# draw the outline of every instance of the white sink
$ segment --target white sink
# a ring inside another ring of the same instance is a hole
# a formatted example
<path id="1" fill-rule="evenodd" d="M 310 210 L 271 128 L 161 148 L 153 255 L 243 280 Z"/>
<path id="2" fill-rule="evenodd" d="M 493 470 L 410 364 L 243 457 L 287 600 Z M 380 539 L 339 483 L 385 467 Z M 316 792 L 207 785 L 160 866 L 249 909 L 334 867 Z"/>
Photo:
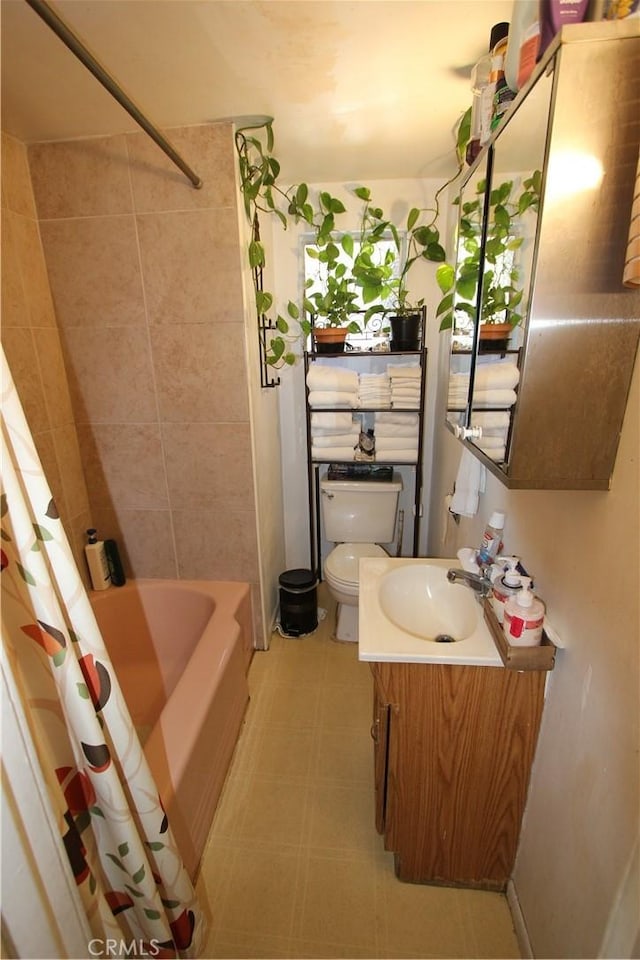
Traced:
<path id="1" fill-rule="evenodd" d="M 398 566 L 386 573 L 379 579 L 378 594 L 382 613 L 397 627 L 425 640 L 444 642 L 460 641 L 471 636 L 477 627 L 479 604 L 469 588 L 463 585 L 450 583 L 446 578 L 447 568 L 424 561 L 416 564 Z"/>
<path id="2" fill-rule="evenodd" d="M 502 666 L 502 661 L 484 619 L 482 606 L 467 585 L 449 583 L 446 578 L 447 569 L 460 566 L 458 559 L 374 557 L 360 559 L 359 569 L 359 659 L 370 661 L 422 662 L 495 666 Z M 450 636 L 454 642 L 436 642 Z"/>

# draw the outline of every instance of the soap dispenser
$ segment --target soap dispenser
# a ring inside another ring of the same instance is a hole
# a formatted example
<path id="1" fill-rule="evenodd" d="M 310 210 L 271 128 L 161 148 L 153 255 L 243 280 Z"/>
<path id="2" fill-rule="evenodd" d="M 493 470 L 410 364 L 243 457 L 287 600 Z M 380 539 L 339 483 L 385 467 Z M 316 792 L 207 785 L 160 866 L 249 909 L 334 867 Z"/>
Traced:
<path id="1" fill-rule="evenodd" d="M 498 557 L 497 562 L 502 568 L 503 572 L 494 579 L 491 598 L 491 605 L 500 624 L 504 623 L 504 609 L 507 601 L 522 589 L 521 576 L 517 569 L 519 557 Z"/>
<path id="2" fill-rule="evenodd" d="M 504 633 L 509 643 L 514 646 L 535 646 L 541 644 L 545 609 L 544 605 L 530 590 L 531 578 L 520 576 L 522 588 L 519 593 L 508 599 L 504 609 Z"/>

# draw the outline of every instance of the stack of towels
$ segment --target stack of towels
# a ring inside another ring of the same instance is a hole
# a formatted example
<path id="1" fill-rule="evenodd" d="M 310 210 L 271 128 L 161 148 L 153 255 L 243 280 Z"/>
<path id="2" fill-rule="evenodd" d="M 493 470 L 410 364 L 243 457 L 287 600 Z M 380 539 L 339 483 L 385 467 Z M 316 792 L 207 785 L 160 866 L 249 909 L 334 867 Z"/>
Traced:
<path id="1" fill-rule="evenodd" d="M 325 462 L 332 460 L 354 460 L 362 424 L 358 418 L 353 418 L 351 413 L 338 411 L 332 412 L 312 412 L 310 421 L 311 431 L 311 459 Z"/>
<path id="2" fill-rule="evenodd" d="M 417 409 L 420 405 L 421 377 L 421 368 L 418 364 L 413 366 L 389 364 L 387 370 L 391 386 L 391 405 L 393 409 Z"/>
<path id="3" fill-rule="evenodd" d="M 473 408 L 492 408 L 509 409 L 516 401 L 515 388 L 519 381 L 519 371 L 516 363 L 510 360 L 496 362 L 480 363 L 476 366 L 474 385 Z M 449 379 L 449 390 L 448 405 L 450 409 L 465 409 L 469 387 L 469 373 L 453 373 Z"/>
<path id="4" fill-rule="evenodd" d="M 397 462 L 416 463 L 418 454 L 419 424 L 419 418 L 417 414 L 405 413 L 381 412 L 375 414 L 375 459 L 379 462 Z"/>
<path id="5" fill-rule="evenodd" d="M 336 407 L 355 408 L 359 405 L 358 393 L 359 389 L 359 381 L 358 374 L 354 371 L 340 367 L 324 366 L 320 364 L 312 364 L 307 374 L 306 380 L 308 391 L 308 403 L 311 408 L 332 408 Z"/>
<path id="6" fill-rule="evenodd" d="M 368 374 L 364 373 L 359 375 L 359 403 L 361 407 L 368 408 L 387 408 L 391 407 L 391 382 L 387 373 L 377 374 Z"/>
<path id="7" fill-rule="evenodd" d="M 476 412 L 472 414 L 471 426 L 481 427 L 483 436 L 474 440 L 474 444 L 482 449 L 494 462 L 504 462 L 506 451 L 506 442 L 510 420 L 509 412 L 493 411 L 485 412 Z"/>

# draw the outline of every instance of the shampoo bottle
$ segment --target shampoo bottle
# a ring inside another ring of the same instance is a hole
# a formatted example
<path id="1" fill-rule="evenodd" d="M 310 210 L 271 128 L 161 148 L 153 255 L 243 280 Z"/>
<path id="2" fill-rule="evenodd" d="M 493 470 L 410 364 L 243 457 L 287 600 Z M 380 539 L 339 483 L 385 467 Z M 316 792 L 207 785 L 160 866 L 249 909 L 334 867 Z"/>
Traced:
<path id="1" fill-rule="evenodd" d="M 85 553 L 89 570 L 92 586 L 94 590 L 103 590 L 108 588 L 111 584 L 110 573 L 105 550 L 104 543 L 97 540 L 97 529 L 91 528 L 86 531 L 88 536 L 88 542 L 85 546 Z"/>
<path id="2" fill-rule="evenodd" d="M 541 644 L 545 609 L 544 605 L 530 590 L 531 578 L 521 576 L 522 589 L 517 595 L 510 598 L 505 605 L 504 616 L 504 633 L 509 643 L 514 646 L 536 646 Z"/>
<path id="3" fill-rule="evenodd" d="M 477 554 L 476 561 L 481 568 L 487 568 L 493 564 L 502 547 L 502 536 L 505 520 L 505 514 L 495 510 L 491 515 L 488 523 L 484 531 L 481 544 Z"/>
<path id="4" fill-rule="evenodd" d="M 499 564 L 507 568 L 503 573 L 493 580 L 493 585 L 491 599 L 491 604 L 499 623 L 504 624 L 504 609 L 507 601 L 522 589 L 521 576 L 517 570 L 519 557 L 502 557 L 497 559 Z"/>

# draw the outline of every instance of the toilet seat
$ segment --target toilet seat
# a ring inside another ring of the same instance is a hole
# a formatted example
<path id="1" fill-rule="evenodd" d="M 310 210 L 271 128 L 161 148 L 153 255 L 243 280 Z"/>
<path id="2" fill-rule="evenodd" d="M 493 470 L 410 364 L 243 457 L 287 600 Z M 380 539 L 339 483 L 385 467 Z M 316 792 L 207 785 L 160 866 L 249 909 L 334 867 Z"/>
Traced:
<path id="1" fill-rule="evenodd" d="M 325 561 L 325 575 L 328 580 L 348 592 L 357 594 L 359 583 L 359 559 L 367 557 L 385 557 L 389 555 L 380 545 L 369 543 L 340 543 L 330 552 Z"/>

